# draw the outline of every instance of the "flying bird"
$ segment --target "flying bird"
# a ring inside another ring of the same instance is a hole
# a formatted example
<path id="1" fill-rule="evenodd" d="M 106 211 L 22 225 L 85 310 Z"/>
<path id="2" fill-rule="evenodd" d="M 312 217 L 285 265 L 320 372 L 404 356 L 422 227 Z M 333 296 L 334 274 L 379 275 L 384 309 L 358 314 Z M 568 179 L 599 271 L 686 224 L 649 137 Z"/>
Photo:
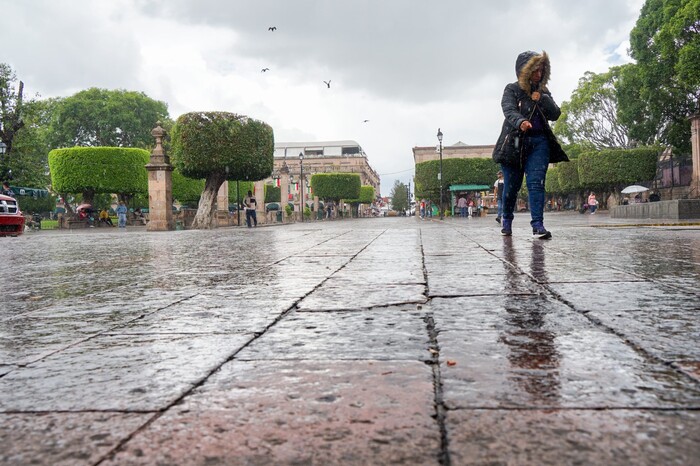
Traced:
<path id="1" fill-rule="evenodd" d="M 269 69 L 269 68 L 264 68 L 260 71 L 263 72 L 263 73 L 270 70 Z"/>
<path id="2" fill-rule="evenodd" d="M 369 119 L 365 119 L 364 121 L 363 119 L 363 123 L 366 123 L 370 121 Z"/>
<path id="3" fill-rule="evenodd" d="M 274 26 L 270 26 L 272 27 L 268 27 L 268 31 L 274 31 L 272 32 L 276 31 L 277 28 Z"/>
<path id="4" fill-rule="evenodd" d="M 323 81 L 327 86 L 329 89 L 331 86 L 331 80 L 327 80 L 329 81 Z"/>

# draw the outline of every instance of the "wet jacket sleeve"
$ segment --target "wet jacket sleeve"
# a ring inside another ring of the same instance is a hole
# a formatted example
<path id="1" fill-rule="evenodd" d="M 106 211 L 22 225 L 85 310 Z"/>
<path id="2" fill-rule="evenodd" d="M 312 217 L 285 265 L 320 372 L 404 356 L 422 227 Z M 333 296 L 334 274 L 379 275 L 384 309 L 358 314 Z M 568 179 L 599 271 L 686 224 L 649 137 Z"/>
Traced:
<path id="1" fill-rule="evenodd" d="M 539 102 L 539 106 L 542 112 L 547 119 L 551 121 L 556 121 L 559 117 L 561 115 L 561 111 L 558 105 L 557 105 L 549 92 L 542 92 Z"/>
<path id="2" fill-rule="evenodd" d="M 501 103 L 502 108 L 506 121 L 514 128 L 520 128 L 520 126 L 527 118 L 520 113 L 518 102 L 518 98 L 521 91 L 517 85 L 509 84 L 504 90 L 504 91 Z"/>

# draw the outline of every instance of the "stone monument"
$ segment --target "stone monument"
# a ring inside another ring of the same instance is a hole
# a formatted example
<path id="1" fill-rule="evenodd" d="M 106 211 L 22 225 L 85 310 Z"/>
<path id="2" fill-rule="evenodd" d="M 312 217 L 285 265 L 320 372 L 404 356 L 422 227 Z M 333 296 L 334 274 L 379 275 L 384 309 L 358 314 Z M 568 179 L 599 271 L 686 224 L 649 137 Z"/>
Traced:
<path id="1" fill-rule="evenodd" d="M 174 224 L 172 208 L 173 201 L 172 194 L 172 173 L 173 167 L 169 161 L 169 157 L 166 155 L 162 145 L 162 140 L 166 133 L 159 121 L 151 133 L 156 141 L 156 145 L 151 152 L 149 163 L 145 166 L 148 172 L 149 210 L 149 220 L 147 226 L 147 231 L 166 231 L 174 229 Z"/>
<path id="2" fill-rule="evenodd" d="M 695 198 L 700 198 L 700 113 L 698 113 L 689 117 L 691 124 L 691 136 L 692 158 L 692 177 L 690 189 L 690 197 Z"/>

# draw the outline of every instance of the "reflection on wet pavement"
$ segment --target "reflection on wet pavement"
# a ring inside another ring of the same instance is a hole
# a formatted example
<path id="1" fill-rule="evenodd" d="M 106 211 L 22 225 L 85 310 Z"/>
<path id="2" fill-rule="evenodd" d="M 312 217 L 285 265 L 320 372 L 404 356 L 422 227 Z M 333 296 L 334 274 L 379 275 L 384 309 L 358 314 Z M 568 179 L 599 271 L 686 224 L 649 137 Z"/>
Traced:
<path id="1" fill-rule="evenodd" d="M 553 241 L 532 240 L 524 216 L 517 215 L 513 237 L 501 237 L 493 219 L 423 221 L 413 218 L 364 219 L 262 228 L 150 233 L 133 229 L 122 232 L 41 232 L 3 241 L 0 276 L 5 293 L 0 301 L 0 445 L 0 464 L 130 464 L 239 462 L 243 464 L 352 463 L 461 464 L 471 462 L 493 463 L 684 464 L 699 456 L 697 410 L 700 406 L 700 252 L 699 229 L 590 228 L 588 216 L 552 214 Z"/>

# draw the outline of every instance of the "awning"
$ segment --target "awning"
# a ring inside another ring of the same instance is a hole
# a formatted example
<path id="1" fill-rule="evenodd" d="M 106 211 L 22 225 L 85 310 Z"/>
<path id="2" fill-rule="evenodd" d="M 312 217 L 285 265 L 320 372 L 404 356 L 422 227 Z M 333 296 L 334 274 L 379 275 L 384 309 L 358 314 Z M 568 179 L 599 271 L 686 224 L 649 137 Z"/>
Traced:
<path id="1" fill-rule="evenodd" d="M 451 185 L 449 188 L 450 191 L 481 191 L 490 190 L 491 186 L 487 185 L 467 184 L 461 185 Z"/>
<path id="2" fill-rule="evenodd" d="M 49 193 L 48 190 L 43 189 L 23 187 L 19 187 L 11 186 L 10 188 L 16 195 L 21 196 L 30 196 L 35 198 L 44 197 L 48 197 Z"/>

